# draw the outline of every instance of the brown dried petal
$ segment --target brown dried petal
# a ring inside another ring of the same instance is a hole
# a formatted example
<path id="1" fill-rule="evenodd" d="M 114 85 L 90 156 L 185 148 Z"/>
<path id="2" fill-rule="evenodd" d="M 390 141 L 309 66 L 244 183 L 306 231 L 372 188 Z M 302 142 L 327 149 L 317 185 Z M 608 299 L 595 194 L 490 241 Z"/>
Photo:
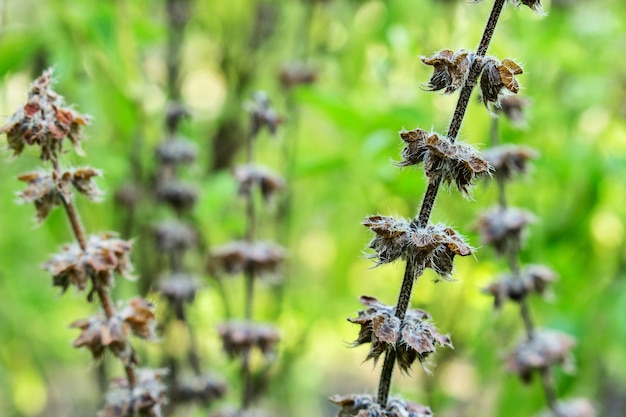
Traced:
<path id="1" fill-rule="evenodd" d="M 536 369 L 542 369 L 558 363 L 562 364 L 566 371 L 573 371 L 573 359 L 570 351 L 575 344 L 574 339 L 570 336 L 560 332 L 547 330 L 542 331 L 536 331 L 532 340 L 527 340 L 519 344 L 514 351 L 510 353 L 507 359 L 507 367 L 510 372 L 517 373 L 524 382 L 529 383 L 532 378 L 532 371 Z"/>
<path id="2" fill-rule="evenodd" d="M 504 209 L 500 206 L 496 206 L 483 214 L 480 218 L 475 227 L 480 233 L 484 244 L 492 245 L 498 254 L 503 255 L 507 254 L 509 249 L 517 249 L 521 246 L 522 233 L 525 227 L 534 221 L 534 216 L 529 212 L 525 210 L 513 207 L 509 207 Z"/>
<path id="3" fill-rule="evenodd" d="M 130 329 L 135 336 L 146 339 L 156 339 L 156 334 L 155 330 L 156 324 L 155 309 L 153 304 L 143 298 L 137 297 L 128 301 L 128 305 L 118 312 L 119 317 L 130 326 Z"/>
<path id="4" fill-rule="evenodd" d="M 132 390 L 132 395 L 129 395 L 129 388 L 127 378 L 119 378 L 112 381 L 106 396 L 105 404 L 102 410 L 98 411 L 98 417 L 125 417 L 129 415 L 136 415 L 146 417 L 161 417 L 163 414 L 162 407 L 167 401 L 166 396 L 167 388 L 162 381 L 167 374 L 167 370 L 161 369 L 156 370 L 148 369 L 135 369 L 135 373 L 137 378 L 137 384 Z"/>
<path id="5" fill-rule="evenodd" d="M 505 180 L 511 179 L 513 175 L 526 173 L 529 159 L 537 157 L 537 152 L 530 148 L 521 146 L 511 145 L 502 145 L 484 151 L 484 157 L 494 169 L 496 176 Z"/>
<path id="6" fill-rule="evenodd" d="M 430 417 L 434 415 L 428 407 L 419 404 L 404 400 L 398 397 L 393 397 L 389 399 L 387 406 L 383 409 L 372 396 L 365 394 L 352 394 L 347 396 L 335 395 L 329 398 L 329 401 L 341 407 L 337 415 L 339 417 L 350 417 L 354 416 L 361 417 Z"/>
<path id="7" fill-rule="evenodd" d="M 266 202 L 278 191 L 282 190 L 285 186 L 285 181 L 281 176 L 257 165 L 249 164 L 236 167 L 234 173 L 235 178 L 239 184 L 239 194 L 242 196 L 249 196 L 253 186 L 257 186 L 260 190 L 263 197 Z"/>
<path id="8" fill-rule="evenodd" d="M 510 59 L 505 59 L 501 62 L 493 58 L 487 58 L 485 61 L 480 81 L 480 86 L 482 94 L 482 101 L 488 109 L 491 102 L 497 107 L 500 107 L 499 100 L 504 88 L 505 89 L 515 94 L 519 91 L 519 84 L 515 77 L 524 72 L 520 66 Z"/>
<path id="9" fill-rule="evenodd" d="M 62 197 L 57 188 L 57 184 L 50 173 L 43 171 L 27 172 L 18 176 L 18 180 L 23 181 L 28 183 L 26 189 L 17 194 L 22 203 L 35 203 L 36 215 L 38 223 L 42 223 L 48 216 L 52 209 L 63 204 Z"/>
<path id="10" fill-rule="evenodd" d="M 84 195 L 91 200 L 97 201 L 103 194 L 103 193 L 91 179 L 96 176 L 100 176 L 102 175 L 101 171 L 88 167 L 79 168 L 68 171 L 68 175 L 70 176 L 72 184 L 76 190 Z"/>
<path id="11" fill-rule="evenodd" d="M 462 86 L 468 71 L 472 58 L 465 49 L 455 53 L 450 50 L 443 50 L 438 52 L 431 57 L 420 57 L 423 63 L 434 67 L 433 75 L 426 86 L 429 91 L 438 91 L 445 88 L 444 94 L 449 94 L 455 91 Z"/>
<path id="12" fill-rule="evenodd" d="M 369 257 L 377 258 L 377 265 L 393 262 L 399 258 L 404 256 L 409 243 L 409 238 L 411 231 L 409 226 L 409 222 L 402 218 L 398 219 L 386 216 L 377 215 L 368 217 L 361 223 L 376 234 L 373 240 L 369 243 L 368 247 L 375 250 L 377 252 Z"/>
<path id="13" fill-rule="evenodd" d="M 519 6 L 520 4 L 525 5 L 532 9 L 534 12 L 542 16 L 546 14 L 543 10 L 543 7 L 540 0 L 510 0 L 513 5 L 515 6 Z"/>

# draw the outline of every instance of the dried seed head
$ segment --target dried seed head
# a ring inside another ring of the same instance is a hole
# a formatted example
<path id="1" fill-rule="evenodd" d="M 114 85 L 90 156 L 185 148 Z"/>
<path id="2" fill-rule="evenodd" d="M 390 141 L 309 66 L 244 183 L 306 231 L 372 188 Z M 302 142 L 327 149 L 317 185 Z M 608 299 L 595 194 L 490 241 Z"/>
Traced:
<path id="1" fill-rule="evenodd" d="M 266 127 L 272 135 L 275 135 L 279 124 L 283 123 L 283 118 L 279 116 L 271 106 L 270 100 L 266 93 L 258 91 L 254 93 L 252 101 L 246 103 L 245 108 L 251 115 L 251 134 L 253 137 L 257 135 L 263 127 Z"/>
<path id="2" fill-rule="evenodd" d="M 99 199 L 103 193 L 91 180 L 92 177 L 101 175 L 101 171 L 88 167 L 84 167 L 63 172 L 59 175 L 56 171 L 48 172 L 41 170 L 25 173 L 18 176 L 18 180 L 28 183 L 27 188 L 18 194 L 21 203 L 34 203 L 37 215 L 37 219 L 39 223 L 43 222 L 48 216 L 52 209 L 56 206 L 62 205 L 64 201 L 69 203 L 73 198 L 72 190 L 72 186 L 80 193 L 86 195 L 89 199 L 94 201 Z"/>
<path id="3" fill-rule="evenodd" d="M 526 120 L 524 114 L 524 110 L 529 104 L 529 100 L 516 96 L 510 95 L 506 95 L 500 98 L 500 109 L 505 116 L 511 121 L 514 126 L 520 127 L 524 127 L 526 124 Z"/>
<path id="4" fill-rule="evenodd" d="M 526 226 L 534 221 L 534 216 L 528 211 L 514 207 L 504 208 L 497 206 L 492 208 L 481 216 L 475 227 L 480 233 L 484 244 L 493 246 L 497 253 L 501 255 L 506 255 L 509 250 L 519 250 L 521 244 L 523 232 Z"/>
<path id="5" fill-rule="evenodd" d="M 235 167 L 234 176 L 239 184 L 239 194 L 242 196 L 249 196 L 254 185 L 258 186 L 265 201 L 268 202 L 276 192 L 282 190 L 285 186 L 285 180 L 279 175 L 270 171 L 263 167 L 251 164 Z"/>
<path id="6" fill-rule="evenodd" d="M 341 407 L 337 415 L 339 417 L 349 417 L 353 416 L 362 417 L 432 417 L 433 414 L 429 407 L 419 404 L 404 400 L 399 397 L 393 397 L 389 399 L 385 408 L 381 407 L 371 395 L 363 394 L 353 394 L 345 396 L 335 395 L 329 398 L 329 401 Z"/>
<path id="7" fill-rule="evenodd" d="M 169 205 L 179 214 L 187 212 L 192 209 L 196 202 L 198 197 L 198 191 L 196 187 L 188 182 L 177 180 L 168 180 L 158 185 L 156 193 L 157 199 L 158 201 L 167 203 Z"/>
<path id="8" fill-rule="evenodd" d="M 537 152 L 530 148 L 521 146 L 511 145 L 502 145 L 497 147 L 491 148 L 484 152 L 484 157 L 494 169 L 494 175 L 504 180 L 510 180 L 515 175 L 527 172 L 529 159 L 537 157 Z"/>
<path id="9" fill-rule="evenodd" d="M 71 142 L 78 153 L 82 152 L 80 148 L 81 132 L 81 127 L 89 123 L 89 118 L 64 105 L 64 98 L 51 89 L 53 69 L 49 68 L 41 76 L 34 81 L 29 92 L 27 103 L 16 111 L 8 123 L 0 128 L 0 132 L 7 135 L 8 144 L 15 156 L 20 155 L 26 145 L 35 145 L 40 147 L 41 152 L 40 156 L 43 161 L 54 159 L 63 147 L 63 139 L 67 139 Z"/>
<path id="10" fill-rule="evenodd" d="M 197 243 L 197 235 L 194 229 L 184 223 L 173 220 L 169 220 L 159 223 L 154 229 L 154 236 L 157 249 L 162 252 L 177 251 L 185 251 Z"/>
<path id="11" fill-rule="evenodd" d="M 197 156 L 198 150 L 196 144 L 182 137 L 172 137 L 174 138 L 169 138 L 161 143 L 156 149 L 155 153 L 158 160 L 161 164 L 170 164 L 172 165 L 187 164 L 194 162 Z"/>
<path id="12" fill-rule="evenodd" d="M 128 378 L 119 378 L 111 381 L 103 409 L 99 411 L 98 417 L 125 417 L 129 415 L 134 415 L 148 417 L 163 417 L 162 406 L 167 403 L 166 395 L 167 387 L 162 381 L 167 374 L 167 370 L 163 369 L 154 370 L 148 369 L 135 369 L 137 380 L 137 384 L 129 394 Z"/>
<path id="13" fill-rule="evenodd" d="M 185 303 L 193 303 L 197 290 L 201 288 L 201 284 L 197 277 L 188 274 L 178 273 L 169 276 L 159 282 L 157 288 L 167 299 L 170 304 L 175 305 L 181 305 Z"/>
<path id="14" fill-rule="evenodd" d="M 391 217 L 377 215 L 368 217 L 361 224 L 371 229 L 376 235 L 367 246 L 376 252 L 368 257 L 377 259 L 377 266 L 382 264 L 389 263 L 401 258 L 414 263 L 417 271 L 427 268 L 431 268 L 443 279 L 450 280 L 453 267 L 454 255 L 467 256 L 473 253 L 473 249 L 464 241 L 463 237 L 451 228 L 441 224 L 428 226 L 424 228 L 420 228 L 404 219 L 395 219 Z"/>
<path id="15" fill-rule="evenodd" d="M 501 95 L 505 89 L 515 94 L 519 91 L 519 84 L 515 76 L 523 73 L 522 68 L 511 59 L 505 59 L 501 62 L 492 57 L 485 59 L 480 81 L 480 85 L 482 96 L 482 101 L 488 109 L 491 102 L 495 107 L 500 108 L 499 102 Z"/>
<path id="16" fill-rule="evenodd" d="M 357 346 L 367 343 L 372 344 L 366 360 L 372 359 L 376 362 L 382 353 L 389 349 L 396 349 L 399 367 L 404 371 L 408 371 L 413 362 L 417 359 L 421 362 L 436 350 L 436 345 L 452 347 L 450 338 L 439 333 L 432 323 L 428 321 L 430 317 L 427 312 L 417 309 L 408 309 L 403 322 L 395 314 L 395 308 L 381 303 L 374 297 L 362 296 L 360 302 L 370 308 L 358 312 L 358 318 L 347 318 L 349 322 L 361 325 L 358 337 L 352 345 Z"/>
<path id="17" fill-rule="evenodd" d="M 183 378 L 177 381 L 174 390 L 175 392 L 173 396 L 176 402 L 189 402 L 196 401 L 202 404 L 208 404 L 218 399 L 223 397 L 226 392 L 227 388 L 226 384 L 220 379 L 211 375 L 201 375 Z"/>
<path id="18" fill-rule="evenodd" d="M 483 175 L 489 175 L 491 168 L 488 163 L 472 145 L 456 141 L 452 142 L 448 137 L 443 137 L 436 133 L 429 133 L 421 129 L 417 129 L 410 131 L 402 130 L 400 136 L 406 144 L 402 152 L 403 160 L 396 164 L 402 167 L 423 163 L 426 176 L 432 182 L 439 177 L 447 185 L 455 184 L 460 192 L 465 196 L 469 197 L 476 178 Z"/>
<path id="19" fill-rule="evenodd" d="M 208 265 L 210 273 L 218 275 L 222 273 L 235 275 L 247 270 L 251 270 L 257 276 L 274 276 L 278 274 L 280 267 L 286 256 L 286 250 L 282 247 L 271 242 L 260 242 L 234 241 L 213 250 L 209 258 Z"/>
<path id="20" fill-rule="evenodd" d="M 544 330 L 535 332 L 534 337 L 530 340 L 526 340 L 521 343 L 508 355 L 507 362 L 507 367 L 510 372 L 518 374 L 522 381 L 526 383 L 530 383 L 532 379 L 532 372 L 533 370 L 546 368 L 555 364 L 562 364 L 565 370 L 571 372 L 574 368 L 571 350 L 575 344 L 574 340 L 571 336 L 557 331 Z"/>
<path id="21" fill-rule="evenodd" d="M 317 78 L 317 71 L 303 63 L 292 63 L 285 66 L 280 70 L 279 78 L 283 88 L 287 89 L 301 85 L 313 84 Z"/>
<path id="22" fill-rule="evenodd" d="M 275 359 L 276 345 L 280 339 L 280 335 L 278 331 L 273 325 L 244 321 L 232 320 L 218 326 L 218 331 L 219 335 L 222 340 L 224 350 L 230 358 L 235 358 L 249 351 L 253 348 L 258 348 L 269 362 Z"/>
<path id="23" fill-rule="evenodd" d="M 141 338 L 148 339 L 155 339 L 155 323 L 154 306 L 146 300 L 139 298 L 134 298 L 129 301 L 125 307 L 115 313 L 113 317 L 108 318 L 101 314 L 73 322 L 69 327 L 81 329 L 81 333 L 72 344 L 76 347 L 87 347 L 96 360 L 101 358 L 107 348 L 128 365 L 138 363 L 134 351 L 128 342 L 128 337 L 131 333 Z"/>
<path id="24" fill-rule="evenodd" d="M 473 56 L 463 49 L 455 53 L 450 50 L 443 50 L 438 52 L 431 57 L 420 57 L 423 63 L 434 67 L 434 71 L 430 80 L 426 86 L 429 91 L 438 91 L 444 89 L 444 94 L 449 94 L 455 91 L 462 86 L 468 72 Z"/>
<path id="25" fill-rule="evenodd" d="M 588 400 L 584 398 L 576 398 L 572 399 L 559 401 L 556 404 L 555 410 L 548 410 L 540 414 L 538 417 L 596 417 L 597 413 L 593 404 Z"/>
<path id="26" fill-rule="evenodd" d="M 86 248 L 84 252 L 76 242 L 63 247 L 61 251 L 53 256 L 42 268 L 53 274 L 53 285 L 62 287 L 64 293 L 71 284 L 80 290 L 85 289 L 88 277 L 93 277 L 93 282 L 96 287 L 110 287 L 114 284 L 112 272 L 116 272 L 128 279 L 132 278 L 132 266 L 130 259 L 131 242 L 115 238 L 113 233 L 106 233 L 99 235 L 93 235 L 89 237 Z"/>
<path id="27" fill-rule="evenodd" d="M 522 300 L 530 293 L 536 293 L 544 296 L 548 294 L 549 288 L 549 284 L 555 281 L 557 277 L 555 273 L 548 267 L 541 265 L 527 265 L 521 272 L 519 276 L 506 275 L 497 281 L 492 283 L 482 291 L 494 297 L 494 306 L 497 310 L 502 306 L 503 302 L 508 299 L 518 302 Z"/>

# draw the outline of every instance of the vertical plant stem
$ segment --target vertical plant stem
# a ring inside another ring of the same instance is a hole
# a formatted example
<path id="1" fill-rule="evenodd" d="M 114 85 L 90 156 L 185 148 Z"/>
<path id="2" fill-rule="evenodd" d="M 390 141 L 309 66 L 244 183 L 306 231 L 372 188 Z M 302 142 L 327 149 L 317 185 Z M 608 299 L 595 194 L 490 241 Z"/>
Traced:
<path id="1" fill-rule="evenodd" d="M 544 390 L 546 401 L 550 409 L 556 412 L 557 407 L 556 406 L 558 398 L 553 377 L 552 368 L 548 366 L 540 369 L 542 383 Z"/>
<path id="2" fill-rule="evenodd" d="M 87 238 L 78 213 L 72 199 L 67 200 L 62 198 L 64 208 L 72 229 L 74 235 L 80 247 L 84 252 L 87 248 Z M 95 283 L 92 276 L 92 282 L 98 298 L 107 318 L 112 318 L 116 313 L 114 304 L 107 289 Z M 136 386 L 136 375 L 133 367 L 129 365 L 124 365 L 130 391 Z M 53 169 L 57 178 L 61 177 L 61 169 L 56 155 L 51 158 Z M 113 273 L 109 270 L 109 274 Z"/>
<path id="3" fill-rule="evenodd" d="M 447 132 L 447 137 L 454 142 L 460 130 L 470 97 L 482 69 L 482 59 L 486 54 L 504 4 L 505 0 L 495 0 L 475 56 L 464 84 L 461 90 L 454 113 Z M 406 265 L 405 273 L 396 308 L 396 317 L 403 320 L 409 305 L 414 281 L 418 279 L 424 269 L 416 270 L 414 264 L 409 260 Z M 392 373 L 396 358 L 395 351 L 387 350 L 379 382 L 377 401 L 383 408 L 387 404 L 391 383 Z M 437 195 L 441 181 L 441 176 L 428 184 L 417 218 L 411 222 L 419 227 L 425 227 L 428 223 Z"/>

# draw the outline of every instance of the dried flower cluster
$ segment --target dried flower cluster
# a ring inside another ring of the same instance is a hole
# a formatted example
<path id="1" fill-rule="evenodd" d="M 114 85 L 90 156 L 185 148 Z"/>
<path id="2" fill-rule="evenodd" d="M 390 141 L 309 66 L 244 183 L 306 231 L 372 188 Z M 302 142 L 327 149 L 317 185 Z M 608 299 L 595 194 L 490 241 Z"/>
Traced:
<path id="1" fill-rule="evenodd" d="M 406 144 L 402 152 L 403 160 L 398 163 L 401 167 L 423 163 L 425 174 L 431 182 L 442 181 L 448 185 L 455 184 L 461 193 L 468 196 L 476 178 L 489 173 L 491 168 L 486 160 L 470 145 L 453 141 L 436 133 L 430 133 L 419 128 L 410 131 L 402 130 L 399 135 Z"/>
<path id="2" fill-rule="evenodd" d="M 280 268 L 286 256 L 286 250 L 282 247 L 272 242 L 262 242 L 234 241 L 215 248 L 210 255 L 209 266 L 214 274 L 218 275 L 224 273 L 231 275 L 237 275 L 246 271 L 252 271 L 256 277 L 275 276 L 280 272 Z"/>
<path id="3" fill-rule="evenodd" d="M 398 364 L 403 371 L 408 371 L 415 360 L 423 362 L 430 354 L 436 352 L 436 345 L 452 347 L 450 337 L 440 334 L 433 324 L 429 321 L 430 317 L 427 312 L 417 309 L 411 309 L 407 311 L 404 320 L 400 320 L 395 314 L 395 307 L 380 303 L 375 297 L 362 296 L 360 302 L 370 308 L 358 312 L 358 317 L 348 319 L 351 323 L 359 324 L 361 328 L 357 340 L 352 344 L 356 346 L 370 342 L 370 351 L 366 359 L 372 359 L 376 360 L 388 349 L 397 349 Z"/>
<path id="4" fill-rule="evenodd" d="M 386 406 L 381 406 L 370 395 L 355 395 L 343 396 L 335 395 L 329 400 L 342 408 L 337 415 L 339 417 L 349 417 L 353 416 L 362 417 L 431 417 L 433 414 L 430 408 L 422 405 L 404 400 L 400 398 L 391 398 Z"/>
<path id="5" fill-rule="evenodd" d="M 422 271 L 426 268 L 431 268 L 443 279 L 450 280 L 455 255 L 466 256 L 473 254 L 473 250 L 455 230 L 442 224 L 432 225 L 420 228 L 413 222 L 409 223 L 406 219 L 395 219 L 391 217 L 378 215 L 367 217 L 362 224 L 374 232 L 375 236 L 368 246 L 376 252 L 369 257 L 377 259 L 377 265 L 393 262 L 399 258 L 415 264 L 416 271 Z"/>
<path id="6" fill-rule="evenodd" d="M 43 222 L 55 206 L 63 207 L 75 239 L 74 243 L 68 243 L 42 267 L 53 276 L 53 285 L 58 286 L 65 292 L 70 285 L 81 291 L 92 285 L 87 297 L 90 302 L 97 298 L 104 312 L 85 319 L 75 321 L 70 325 L 81 332 L 73 343 L 76 348 L 87 347 L 95 359 L 100 359 L 107 350 L 122 361 L 126 377 L 112 382 L 105 404 L 99 415 L 103 417 L 127 416 L 130 410 L 145 416 L 161 416 L 161 407 L 165 402 L 165 387 L 159 382 L 164 372 L 137 368 L 139 360 L 129 340 L 131 334 L 143 339 L 155 339 L 156 320 L 153 305 L 145 299 L 133 298 L 125 304 L 113 302 L 109 291 L 115 281 L 115 273 L 130 279 L 133 268 L 130 260 L 131 242 L 117 238 L 115 232 L 88 236 L 82 226 L 74 201 L 75 193 L 82 194 L 91 200 L 97 200 L 103 194 L 91 179 L 102 174 L 99 170 L 89 167 L 63 170 L 60 159 L 64 140 L 69 140 L 76 150 L 80 152 L 81 128 L 89 119 L 63 104 L 63 98 L 51 89 L 52 69 L 46 71 L 32 84 L 26 105 L 18 109 L 9 122 L 0 131 L 7 134 L 9 145 L 16 156 L 22 153 L 26 145 L 38 147 L 40 158 L 52 166 L 49 170 L 39 170 L 20 175 L 18 179 L 27 183 L 26 189 L 18 194 L 23 203 L 34 203 L 39 222 Z"/>

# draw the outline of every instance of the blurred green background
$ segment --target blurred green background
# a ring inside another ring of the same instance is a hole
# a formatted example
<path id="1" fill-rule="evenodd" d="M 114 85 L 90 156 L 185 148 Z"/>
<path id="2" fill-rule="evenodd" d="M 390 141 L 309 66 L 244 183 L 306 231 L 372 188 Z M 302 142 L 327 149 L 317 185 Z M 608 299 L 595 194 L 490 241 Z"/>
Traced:
<path id="1" fill-rule="evenodd" d="M 262 286 L 255 314 L 260 320 L 275 321 L 284 334 L 272 384 L 262 405 L 283 416 L 331 416 L 337 411 L 326 399 L 332 394 L 375 393 L 379 369 L 363 362 L 368 348 L 347 348 L 359 330 L 344 319 L 359 310 L 358 296 L 366 294 L 394 304 L 402 276 L 402 264 L 375 268 L 362 254 L 371 236 L 360 223 L 369 214 L 414 216 L 426 186 L 422 171 L 393 167 L 401 149 L 398 130 L 419 127 L 444 132 L 457 98 L 422 91 L 431 71 L 418 58 L 441 49 L 476 48 L 492 1 L 475 4 L 452 0 L 326 1 L 231 0 L 190 2 L 192 13 L 181 46 L 180 92 L 193 117 L 182 128 L 199 146 L 202 158 L 184 174 L 198 183 L 203 197 L 193 212 L 209 245 L 220 244 L 244 233 L 243 207 L 229 168 L 244 157 L 235 145 L 249 124 L 242 105 L 255 89 L 267 91 L 285 122 L 274 140 L 263 133 L 257 143 L 259 160 L 288 175 L 291 203 L 285 216 L 268 208 L 261 237 L 278 240 L 291 251 L 283 287 Z M 531 99 L 526 130 L 518 130 L 502 119 L 503 142 L 530 145 L 541 153 L 529 175 L 509 187 L 510 202 L 537 214 L 522 254 L 523 262 L 549 264 L 560 276 L 553 301 L 533 299 L 531 305 L 537 324 L 571 333 L 576 339 L 577 374 L 555 373 L 561 397 L 586 396 L 596 403 L 602 416 L 626 415 L 626 252 L 624 244 L 626 157 L 626 4 L 621 0 L 555 0 L 543 2 L 549 16 L 541 18 L 526 8 L 505 8 L 489 53 L 523 62 L 522 95 Z M 46 66 L 56 67 L 57 91 L 94 119 L 87 129 L 86 158 L 67 155 L 68 164 L 90 164 L 106 173 L 99 183 L 108 193 L 104 204 L 79 203 L 86 227 L 93 232 L 120 229 L 126 214 L 111 198 L 117 188 L 136 175 L 137 164 L 147 173 L 154 167 L 154 147 L 164 134 L 163 119 L 168 99 L 166 53 L 169 34 L 164 1 L 121 1 L 5 0 L 0 3 L 0 114 L 8 118 L 25 99 L 30 81 Z M 14 160 L 5 150 L 0 170 L 0 416 L 93 416 L 100 400 L 89 353 L 70 346 L 77 333 L 67 325 L 97 309 L 73 290 L 61 297 L 39 265 L 71 236 L 62 212 L 57 210 L 41 227 L 35 227 L 33 207 L 15 205 L 16 175 L 40 166 L 34 151 Z M 540 384 L 525 386 L 503 369 L 502 356 L 523 334 L 516 306 L 509 305 L 497 315 L 480 289 L 506 266 L 489 248 L 481 248 L 475 257 L 456 260 L 456 282 L 434 283 L 430 271 L 421 279 L 414 292 L 413 305 L 430 311 L 441 332 L 450 332 L 456 349 L 438 352 L 430 376 L 417 366 L 410 377 L 395 374 L 393 391 L 430 406 L 438 416 L 529 416 L 545 407 Z M 225 318 L 225 305 L 214 282 L 204 273 L 205 285 L 190 314 L 200 342 L 205 366 L 223 375 L 232 387 L 227 400 L 237 401 L 237 368 L 221 351 L 214 326 Z M 473 202 L 462 199 L 455 190 L 441 193 L 431 220 L 446 222 L 466 234 L 475 247 L 481 244 L 472 227 L 478 215 L 497 201 L 494 183 L 480 183 Z M 471 103 L 461 134 L 462 139 L 485 148 L 491 119 L 477 99 Z M 281 68 L 303 62 L 318 73 L 314 84 L 287 89 L 278 81 Z M 143 363 L 157 366 L 166 344 L 136 342 Z M 233 314 L 241 316 L 241 279 L 224 282 Z M 119 281 L 115 294 L 125 298 L 137 292 L 136 283 Z M 164 208 L 143 213 L 152 222 L 170 215 Z M 207 415 L 207 409 L 179 410 L 179 415 Z M 187 265 L 202 274 L 202 255 Z M 149 247 L 152 243 L 140 237 L 134 246 Z"/>

